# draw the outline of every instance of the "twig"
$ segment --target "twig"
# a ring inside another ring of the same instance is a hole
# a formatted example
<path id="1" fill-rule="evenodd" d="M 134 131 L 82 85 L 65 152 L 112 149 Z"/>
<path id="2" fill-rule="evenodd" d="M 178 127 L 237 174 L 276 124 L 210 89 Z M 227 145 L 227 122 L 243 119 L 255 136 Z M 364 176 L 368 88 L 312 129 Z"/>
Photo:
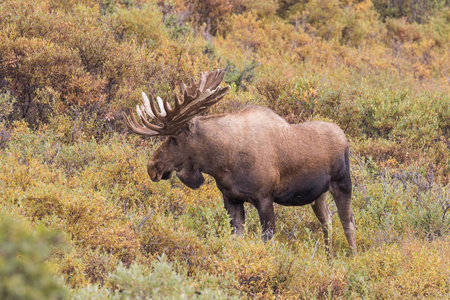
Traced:
<path id="1" fill-rule="evenodd" d="M 311 261 L 314 257 L 317 249 L 318 248 L 319 240 L 316 240 L 316 241 L 313 253 L 311 259 Z"/>
<path id="2" fill-rule="evenodd" d="M 153 211 L 150 211 L 150 213 L 142 219 L 142 220 L 137 227 L 136 229 L 133 225 L 133 229 L 137 235 L 138 232 L 139 233 L 145 223 L 152 217 L 153 213 Z"/>

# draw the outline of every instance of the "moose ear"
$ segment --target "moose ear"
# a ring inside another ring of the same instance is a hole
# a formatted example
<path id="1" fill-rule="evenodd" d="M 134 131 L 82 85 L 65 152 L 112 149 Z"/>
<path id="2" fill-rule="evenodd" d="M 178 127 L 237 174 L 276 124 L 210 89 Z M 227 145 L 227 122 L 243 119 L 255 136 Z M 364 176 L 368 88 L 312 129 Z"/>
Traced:
<path id="1" fill-rule="evenodd" d="M 194 120 L 190 120 L 188 124 L 188 128 L 190 132 L 194 133 L 196 129 L 196 123 L 197 123 L 195 119 Z"/>
<path id="2" fill-rule="evenodd" d="M 200 170 L 194 168 L 191 163 L 187 162 L 178 172 L 177 170 L 177 175 L 181 182 L 185 184 L 187 186 L 192 189 L 196 189 L 200 187 L 204 182 L 205 180 Z"/>

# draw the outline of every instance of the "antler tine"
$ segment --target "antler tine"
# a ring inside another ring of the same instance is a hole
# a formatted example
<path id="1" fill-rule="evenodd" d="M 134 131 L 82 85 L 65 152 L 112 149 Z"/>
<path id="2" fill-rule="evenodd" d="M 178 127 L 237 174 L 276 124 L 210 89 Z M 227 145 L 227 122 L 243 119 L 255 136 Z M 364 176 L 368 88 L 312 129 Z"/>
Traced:
<path id="1" fill-rule="evenodd" d="M 221 81 L 224 76 L 219 76 L 225 73 L 221 70 L 215 70 L 217 71 L 201 73 L 200 79 L 198 83 L 195 83 L 194 78 L 190 78 L 190 85 L 188 86 L 185 85 L 183 81 L 181 84 L 181 90 L 186 101 L 190 102 L 191 101 L 198 98 L 199 94 L 203 93 L 207 89 L 212 89 L 216 88 Z"/>
<path id="2" fill-rule="evenodd" d="M 138 112 L 138 115 L 143 123 L 145 127 L 146 127 L 157 132 L 160 132 L 163 128 L 163 127 L 152 124 L 144 117 L 142 113 L 140 115 Z"/>
<path id="3" fill-rule="evenodd" d="M 222 99 L 229 90 L 229 86 L 222 88 L 218 85 L 212 92 L 208 90 L 210 92 L 200 96 L 199 98 L 192 102 L 187 106 L 182 108 L 172 121 L 173 124 L 182 124 L 186 122 L 209 107 L 213 105 Z"/>
<path id="4" fill-rule="evenodd" d="M 225 73 L 223 70 L 217 70 L 209 73 L 206 72 L 201 74 L 200 80 L 198 84 L 193 84 L 193 78 L 191 78 L 191 84 L 188 88 L 182 82 L 183 96 L 189 95 L 194 88 L 196 89 L 196 97 L 192 99 L 184 98 L 183 106 L 178 114 L 174 118 L 173 123 L 181 123 L 185 122 L 217 102 L 229 91 L 229 86 L 222 88 L 219 85 L 222 80 Z"/>
<path id="5" fill-rule="evenodd" d="M 146 113 L 153 119 L 157 118 L 157 116 L 161 116 L 166 115 L 165 106 L 162 101 L 158 96 L 157 100 L 159 105 L 161 109 L 161 113 L 158 112 L 154 104 L 153 97 L 148 98 L 146 94 L 142 92 L 142 106 L 136 105 L 136 111 L 138 116 L 141 120 L 144 125 L 143 127 L 136 119 L 133 113 L 130 114 L 131 120 L 124 112 L 124 118 L 129 128 L 134 132 L 138 134 L 151 136 L 155 136 L 160 135 L 161 131 L 163 127 L 152 124 L 148 121 L 144 115 L 144 111 Z"/>
<path id="6" fill-rule="evenodd" d="M 142 101 L 143 105 L 142 107 L 147 114 L 153 119 L 155 118 L 155 116 L 150 105 L 150 102 L 147 96 L 143 91 L 142 93 Z M 153 102 L 153 99 L 152 100 Z"/>
<path id="7" fill-rule="evenodd" d="M 160 115 L 164 117 L 164 116 L 168 115 L 167 114 L 165 107 L 169 104 L 167 102 L 167 98 L 166 97 L 164 103 L 163 101 L 158 95 L 157 100 L 157 101 L 159 105 L 161 111 Z"/>
<path id="8" fill-rule="evenodd" d="M 205 89 L 205 87 L 207 79 L 208 74 L 206 71 L 205 73 L 201 73 L 201 75 L 199 83 L 199 87 L 198 89 L 200 92 L 201 94 Z"/>
<path id="9" fill-rule="evenodd" d="M 198 90 L 198 86 L 196 84 L 195 86 L 194 80 L 192 77 L 190 80 L 191 82 L 189 86 L 186 86 L 183 81 L 181 84 L 181 87 L 183 95 L 184 102 L 189 102 L 197 98 L 200 93 L 200 90 Z"/>
<path id="10" fill-rule="evenodd" d="M 174 97 L 173 95 L 175 105 L 174 110 L 181 106 L 183 104 L 183 100 L 179 100 L 181 99 L 177 96 L 179 95 L 174 94 Z"/>
<path id="11" fill-rule="evenodd" d="M 214 89 L 219 85 L 223 78 L 223 76 L 225 72 L 221 70 L 216 70 L 216 71 L 209 73 L 207 79 L 206 83 L 206 87 Z"/>
<path id="12" fill-rule="evenodd" d="M 137 122 L 135 118 L 134 113 L 131 112 L 131 121 L 128 117 L 126 113 L 123 113 L 124 118 L 127 125 L 131 130 L 137 134 L 151 136 L 155 136 L 159 135 L 159 132 L 158 132 L 142 126 Z"/>
<path id="13" fill-rule="evenodd" d="M 162 101 L 163 106 L 161 108 L 162 110 L 163 108 L 166 113 L 166 115 L 173 111 L 173 110 L 169 103 L 168 102 L 168 98 L 166 95 Z M 162 98 L 157 97 L 160 99 Z"/>
<path id="14" fill-rule="evenodd" d="M 149 101 L 150 110 L 152 111 L 153 115 L 153 117 L 149 114 L 152 119 L 159 119 L 164 116 L 159 112 L 156 108 L 155 102 L 153 98 L 154 97 L 150 97 L 151 101 Z M 157 100 L 159 105 L 161 105 L 157 98 Z M 141 93 L 144 95 L 145 95 L 145 93 Z"/>

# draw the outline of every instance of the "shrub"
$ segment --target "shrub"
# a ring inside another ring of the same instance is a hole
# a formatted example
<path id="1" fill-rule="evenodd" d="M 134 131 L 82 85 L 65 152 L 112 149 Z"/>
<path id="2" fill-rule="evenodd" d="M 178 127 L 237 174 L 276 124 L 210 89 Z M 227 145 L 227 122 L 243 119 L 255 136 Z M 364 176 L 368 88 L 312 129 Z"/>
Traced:
<path id="1" fill-rule="evenodd" d="M 5 29 L 0 35 L 1 47 L 0 76 L 5 79 L 0 82 L 0 89 L 8 91 L 16 100 L 14 107 L 14 119 L 25 119 L 30 126 L 37 129 L 40 125 L 50 123 L 54 129 L 64 131 L 65 138 L 72 142 L 87 135 L 99 138 L 112 131 L 123 129 L 122 123 L 118 123 L 121 119 L 121 111 L 130 105 L 129 98 L 138 99 L 138 93 L 134 90 L 163 81 L 170 83 L 165 88 L 155 89 L 159 92 L 174 88 L 183 76 L 179 73 L 189 73 L 191 68 L 189 54 L 194 53 L 193 61 L 199 64 L 202 45 L 198 47 L 184 47 L 189 40 L 179 43 L 170 39 L 170 32 L 159 25 L 163 16 L 153 2 L 142 5 L 128 6 L 111 2 L 113 10 L 104 15 L 97 5 L 75 5 L 57 9 L 47 0 L 39 0 L 38 9 L 34 10 L 34 5 L 22 0 L 18 0 L 1 4 L 0 9 L 5 17 L 0 22 Z"/>
<path id="2" fill-rule="evenodd" d="M 0 297 L 5 300 L 12 299 L 62 299 L 67 295 L 67 291 L 47 262 L 53 247 L 57 247 L 61 245 L 63 237 L 55 232 L 49 232 L 41 228 L 36 233 L 30 233 L 27 228 L 24 222 L 20 222 L 11 216 L 1 211 L 0 226 Z"/>
<path id="3" fill-rule="evenodd" d="M 422 23 L 427 20 L 429 16 L 434 14 L 441 9 L 445 8 L 446 4 L 445 1 L 427 1 L 423 0 L 415 1 L 408 0 L 404 2 L 400 3 L 393 0 L 373 0 L 374 6 L 380 14 L 382 18 L 389 18 L 387 17 L 396 18 L 405 18 L 411 22 Z"/>
<path id="4" fill-rule="evenodd" d="M 270 75 L 263 77 L 261 76 L 255 84 L 254 88 L 257 93 L 265 98 L 264 99 L 263 103 L 280 115 L 284 117 L 289 123 L 299 123 L 311 119 L 316 113 L 317 98 L 316 83 L 314 78 L 310 79 L 299 77 L 295 77 L 287 78 L 280 74 L 278 76 L 271 73 Z"/>
<path id="5" fill-rule="evenodd" d="M 72 299 L 86 299 L 86 297 L 93 299 L 174 299 L 235 299 L 218 290 L 208 289 L 208 288 L 198 291 L 193 288 L 193 282 L 184 274 L 177 273 L 171 263 L 167 262 L 167 258 L 163 256 L 156 260 L 152 263 L 151 267 L 146 267 L 145 265 L 134 263 L 127 268 L 120 264 L 115 271 L 108 275 L 108 285 L 111 289 L 101 288 L 97 286 L 90 285 L 85 288 L 80 289 L 73 293 Z"/>

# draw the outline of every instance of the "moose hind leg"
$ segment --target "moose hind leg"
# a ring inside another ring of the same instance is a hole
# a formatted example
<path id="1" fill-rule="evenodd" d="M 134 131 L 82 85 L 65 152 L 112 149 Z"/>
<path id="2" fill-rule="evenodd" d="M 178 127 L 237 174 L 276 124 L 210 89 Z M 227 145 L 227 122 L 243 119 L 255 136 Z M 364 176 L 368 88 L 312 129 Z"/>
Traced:
<path id="1" fill-rule="evenodd" d="M 328 208 L 326 201 L 326 193 L 324 193 L 311 204 L 313 211 L 318 219 L 320 221 L 324 237 L 325 246 L 328 258 L 331 259 L 332 257 L 332 223 L 331 214 Z"/>
<path id="2" fill-rule="evenodd" d="M 350 177 L 350 174 L 344 178 L 346 179 L 336 182 L 332 181 L 330 187 L 330 191 L 333 197 L 337 207 L 339 217 L 341 222 L 349 245 L 351 249 L 352 254 L 356 255 L 357 252 L 355 236 L 355 222 L 351 206 L 352 200 L 352 189 Z"/>

